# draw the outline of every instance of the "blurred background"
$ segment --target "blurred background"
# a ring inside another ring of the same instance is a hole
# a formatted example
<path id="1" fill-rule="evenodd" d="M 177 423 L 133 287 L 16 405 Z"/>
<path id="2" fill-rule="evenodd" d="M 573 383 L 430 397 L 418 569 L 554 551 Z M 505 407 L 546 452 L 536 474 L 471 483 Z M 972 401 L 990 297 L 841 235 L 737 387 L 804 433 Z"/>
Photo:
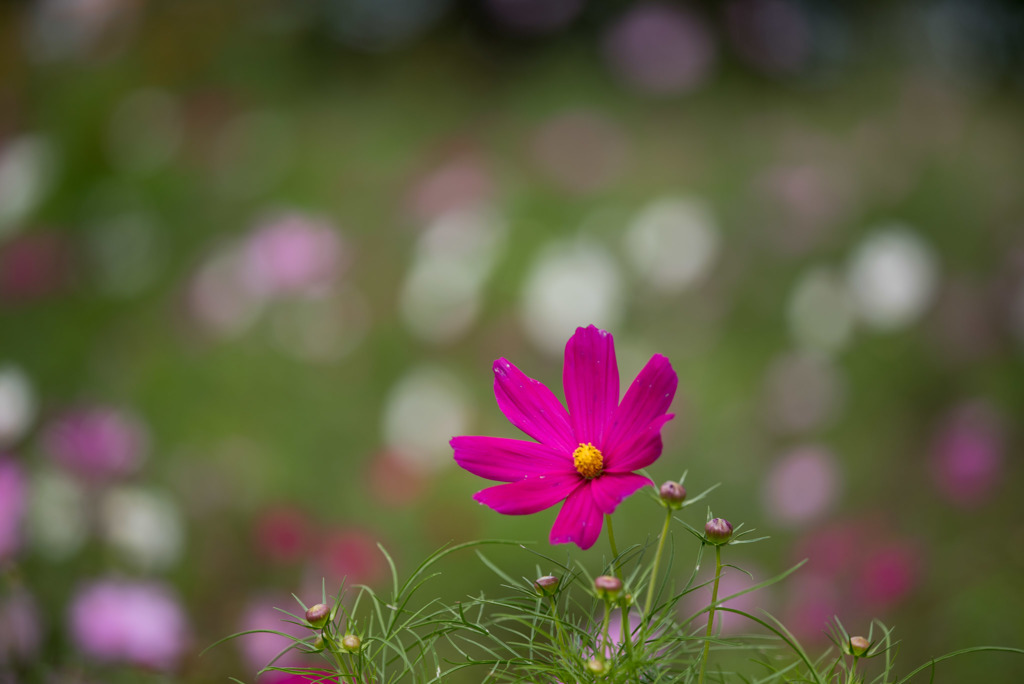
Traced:
<path id="1" fill-rule="evenodd" d="M 27 0 L 0 5 L 0 682 L 250 682 L 283 642 L 252 636 L 197 655 L 206 645 L 243 628 L 283 628 L 272 606 L 293 607 L 292 591 L 311 603 L 346 577 L 378 587 L 387 578 L 379 541 L 407 572 L 440 544 L 486 537 L 536 539 L 538 551 L 566 556 L 545 542 L 555 512 L 503 518 L 469 498 L 486 483 L 456 468 L 446 441 L 455 434 L 516 435 L 492 400 L 490 362 L 502 355 L 561 394 L 561 349 L 576 325 L 598 324 L 615 334 L 624 387 L 652 353 L 669 355 L 681 379 L 663 457 L 649 471 L 659 481 L 688 473 L 690 492 L 723 482 L 709 501 L 715 513 L 772 535 L 768 543 L 739 547 L 732 560 L 761 580 L 809 557 L 804 570 L 754 597 L 816 650 L 832 614 L 858 634 L 876 616 L 897 627 L 903 673 L 925 658 L 968 645 L 1024 643 L 1024 520 L 1020 506 L 1024 346 L 1024 5 L 1006 0 L 635 2 L 607 0 L 268 0 L 257 1 Z M 449 600 L 499 588 L 499 580 L 469 552 L 453 557 L 430 591 Z M 941 681 L 1023 681 L 1023 659 L 987 654 L 942 666 Z M 660 510 L 639 494 L 619 508 L 616 533 L 633 543 L 658 533 Z M 534 576 L 536 558 L 522 551 L 501 557 L 511 575 Z M 679 574 L 684 577 L 695 552 L 679 529 Z M 578 558 L 596 569 L 604 540 Z"/>

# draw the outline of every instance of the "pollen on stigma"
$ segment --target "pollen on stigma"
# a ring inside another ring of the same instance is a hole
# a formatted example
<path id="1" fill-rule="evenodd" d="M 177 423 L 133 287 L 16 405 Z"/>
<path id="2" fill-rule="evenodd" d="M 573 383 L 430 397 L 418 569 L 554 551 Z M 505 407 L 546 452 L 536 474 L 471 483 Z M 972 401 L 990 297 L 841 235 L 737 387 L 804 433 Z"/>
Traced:
<path id="1" fill-rule="evenodd" d="M 593 479 L 599 476 L 603 470 L 603 454 L 591 443 L 580 443 L 573 453 L 574 466 L 579 474 L 586 479 Z"/>

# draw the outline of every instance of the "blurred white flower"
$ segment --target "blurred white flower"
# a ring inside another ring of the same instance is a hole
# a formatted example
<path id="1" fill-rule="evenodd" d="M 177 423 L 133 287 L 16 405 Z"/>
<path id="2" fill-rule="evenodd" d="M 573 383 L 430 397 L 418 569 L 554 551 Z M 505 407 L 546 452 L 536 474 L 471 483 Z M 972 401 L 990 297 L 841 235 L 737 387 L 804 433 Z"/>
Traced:
<path id="1" fill-rule="evenodd" d="M 29 544 L 38 552 L 54 561 L 67 559 L 77 552 L 86 540 L 89 524 L 86 512 L 84 492 L 73 478 L 56 471 L 39 471 L 31 478 L 27 522 L 27 536 Z"/>
<path id="2" fill-rule="evenodd" d="M 561 355 L 566 342 L 577 326 L 594 324 L 603 329 L 615 329 L 624 314 L 625 299 L 619 266 L 606 248 L 595 242 L 581 238 L 572 242 L 559 242 L 547 246 L 537 258 L 526 278 L 523 291 L 522 314 L 525 331 L 533 343 L 548 354 Z"/>
<path id="3" fill-rule="evenodd" d="M 107 491 L 101 503 L 100 520 L 102 534 L 110 544 L 138 568 L 146 572 L 165 569 L 174 565 L 181 556 L 184 540 L 184 527 L 180 511 L 174 500 L 166 494 L 137 487 L 119 487 Z"/>
<path id="4" fill-rule="evenodd" d="M 473 207 L 449 212 L 436 219 L 419 238 L 412 266 L 403 286 L 399 307 L 406 325 L 420 338 L 432 342 L 444 342 L 452 340 L 463 334 L 473 322 L 480 308 L 481 291 L 496 262 L 505 241 L 506 229 L 503 219 L 485 207 Z"/>
<path id="5" fill-rule="evenodd" d="M 817 267 L 805 273 L 798 281 L 790 297 L 788 305 L 788 319 L 792 336 L 800 346 L 824 352 L 837 352 L 847 343 L 853 328 L 854 318 L 853 304 L 838 275 L 825 267 Z"/>
<path id="6" fill-rule="evenodd" d="M 934 299 L 937 288 L 939 272 L 937 261 L 932 249 L 917 235 L 904 225 L 893 224 L 878 228 L 862 242 L 850 259 L 847 272 L 847 283 L 859 316 L 867 325 L 879 330 L 894 330 L 914 323 L 924 312 Z"/>
<path id="7" fill-rule="evenodd" d="M 389 393 L 383 413 L 383 430 L 385 443 L 395 456 L 409 466 L 420 471 L 430 471 L 451 463 L 451 450 L 448 443 L 452 436 L 463 433 L 468 425 L 470 410 L 462 387 L 455 378 L 441 369 L 423 366 L 412 370 L 399 380 Z"/>
<path id="8" fill-rule="evenodd" d="M 264 303 L 263 299 L 255 294 L 246 279 L 245 263 L 236 246 L 227 246 L 210 255 L 201 265 L 190 282 L 188 296 L 189 309 L 193 315 L 207 331 L 221 337 L 235 337 L 247 331 L 260 315 Z"/>
<path id="9" fill-rule="evenodd" d="M 626 255 L 641 278 L 656 290 L 664 292 L 677 292 L 699 283 L 707 274 L 716 259 L 719 247 L 719 235 L 717 227 L 708 207 L 698 200 L 683 198 L 663 198 L 648 204 L 631 222 L 624 239 Z"/>
<path id="10" fill-rule="evenodd" d="M 18 224 L 32 212 L 48 191 L 55 175 L 57 163 L 57 152 L 50 140 L 38 134 L 26 134 L 6 142 L 0 149 L 0 238 L 18 229 Z"/>
<path id="11" fill-rule="evenodd" d="M 32 386 L 27 376 L 17 366 L 6 364 L 0 366 L 0 446 L 12 444 L 22 437 L 31 425 L 36 415 L 36 400 Z"/>

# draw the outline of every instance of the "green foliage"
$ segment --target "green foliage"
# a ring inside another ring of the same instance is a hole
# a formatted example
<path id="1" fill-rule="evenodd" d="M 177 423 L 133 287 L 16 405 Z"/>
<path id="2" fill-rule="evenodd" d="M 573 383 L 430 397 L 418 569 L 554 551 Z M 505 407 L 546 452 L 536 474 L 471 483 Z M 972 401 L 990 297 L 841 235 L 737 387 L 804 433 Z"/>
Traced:
<path id="1" fill-rule="evenodd" d="M 509 682 L 631 684 L 684 684 L 707 681 L 758 684 L 805 682 L 816 684 L 905 684 L 928 670 L 932 680 L 938 663 L 957 656 L 990 650 L 1024 655 L 1024 649 L 986 646 L 961 649 L 933 659 L 900 677 L 895 667 L 898 645 L 891 628 L 875 619 L 866 637 L 851 635 L 837 616 L 829 636 L 834 646 L 813 658 L 784 624 L 768 612 L 753 613 L 726 605 L 732 600 L 786 580 L 801 568 L 802 562 L 777 575 L 725 597 L 717 596 L 723 567 L 722 549 L 767 538 L 743 539 L 753 531 L 738 526 L 728 543 L 713 545 L 704 534 L 668 510 L 667 519 L 680 525 L 699 543 L 694 568 L 681 588 L 667 579 L 685 575 L 669 571 L 659 583 L 658 565 L 667 544 L 670 569 L 676 555 L 667 522 L 652 555 L 651 545 L 633 544 L 601 565 L 598 574 L 619 576 L 625 589 L 613 597 L 595 590 L 591 569 L 581 562 L 563 562 L 515 541 L 488 540 L 445 546 L 430 555 L 402 582 L 391 555 L 381 546 L 391 572 L 391 590 L 386 597 L 366 586 L 343 587 L 333 599 L 330 619 L 321 629 L 310 625 L 302 616 L 284 611 L 290 622 L 310 630 L 302 639 L 275 631 L 291 644 L 260 672 L 277 671 L 304 676 L 308 681 L 374 684 L 441 682 L 456 672 L 471 669 L 481 682 Z M 499 580 L 497 596 L 485 591 L 449 605 L 436 598 L 422 599 L 424 586 L 441 573 L 437 565 L 451 554 L 471 548 Z M 516 578 L 479 549 L 488 545 L 515 545 L 539 559 L 535 576 L 550 574 L 560 578 L 553 591 L 541 591 L 530 578 Z M 716 627 L 715 613 L 741 616 L 749 622 L 750 633 L 723 636 Z M 319 667 L 279 667 L 274 663 L 291 649 L 323 658 Z M 703 583 L 696 581 L 705 546 L 715 550 L 716 577 Z M 684 598 L 713 583 L 712 602 L 694 612 L 684 607 Z M 710 650 L 719 655 L 721 662 L 707 665 Z M 643 608 L 637 598 L 647 592 L 648 599 Z M 707 492 L 686 503 L 699 502 Z M 304 612 L 308 607 L 295 597 Z"/>

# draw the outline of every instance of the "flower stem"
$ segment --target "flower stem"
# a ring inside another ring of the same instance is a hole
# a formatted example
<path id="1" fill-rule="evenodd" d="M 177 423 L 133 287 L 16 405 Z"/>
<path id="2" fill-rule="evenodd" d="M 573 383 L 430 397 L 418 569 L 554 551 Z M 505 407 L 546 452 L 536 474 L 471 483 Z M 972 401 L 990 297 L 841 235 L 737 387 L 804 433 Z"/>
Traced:
<path id="1" fill-rule="evenodd" d="M 554 596 L 549 596 L 551 607 L 551 612 L 555 625 L 557 642 L 562 653 L 563 657 L 568 657 L 568 651 L 560 620 L 557 609 L 557 604 Z"/>
<path id="2" fill-rule="evenodd" d="M 602 653 L 602 657 L 607 657 L 612 651 L 609 629 L 610 615 L 610 602 L 605 599 L 605 610 L 602 629 L 604 643 Z"/>
<path id="3" fill-rule="evenodd" d="M 672 517 L 672 510 L 667 508 L 666 517 L 661 535 L 659 541 L 651 573 L 648 590 L 643 612 L 644 619 L 649 619 L 658 573 L 666 539 L 668 535 L 670 522 Z"/>
<path id="4" fill-rule="evenodd" d="M 705 670 L 710 648 L 710 639 L 712 635 L 717 599 L 722 568 L 721 559 L 721 545 L 715 545 L 716 559 L 716 571 L 713 586 L 711 604 L 705 642 L 703 652 L 699 680 L 699 684 L 703 684 L 705 677 Z"/>
<path id="5" fill-rule="evenodd" d="M 605 519 L 611 551 L 613 558 L 612 562 L 614 573 L 621 581 L 622 577 L 621 569 L 618 564 L 618 558 L 619 554 L 615 540 L 611 516 L 606 513 Z"/>

